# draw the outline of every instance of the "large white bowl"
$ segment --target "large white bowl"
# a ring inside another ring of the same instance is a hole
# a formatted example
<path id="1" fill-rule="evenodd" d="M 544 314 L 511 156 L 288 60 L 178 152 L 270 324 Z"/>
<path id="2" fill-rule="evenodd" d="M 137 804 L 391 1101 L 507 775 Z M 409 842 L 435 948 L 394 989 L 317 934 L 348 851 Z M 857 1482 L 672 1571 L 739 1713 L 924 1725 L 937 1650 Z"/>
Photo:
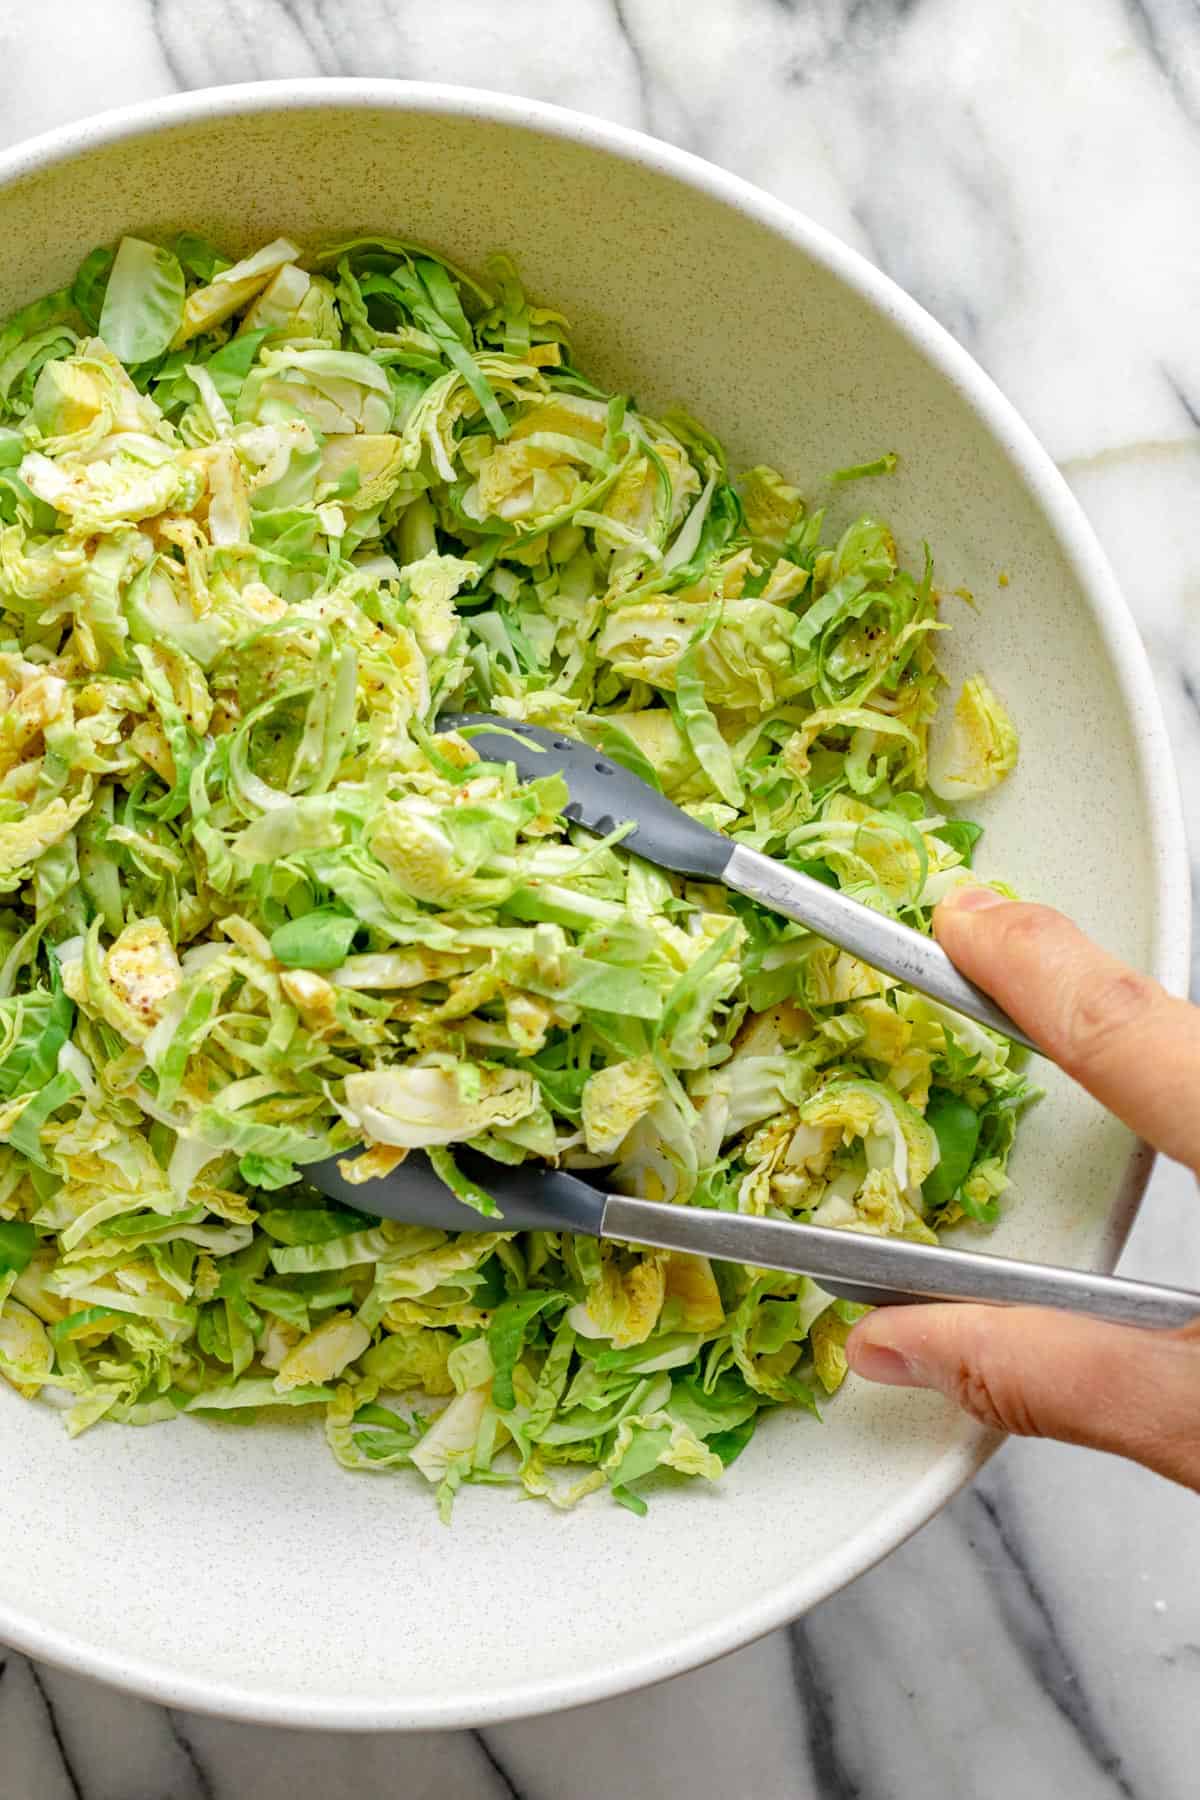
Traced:
<path id="1" fill-rule="evenodd" d="M 494 246 L 516 251 L 531 288 L 571 316 L 581 365 L 653 407 L 679 398 L 723 436 L 737 464 L 770 459 L 805 487 L 831 469 L 898 447 L 903 472 L 853 498 L 885 508 L 910 551 L 929 535 L 946 585 L 967 584 L 984 602 L 978 614 L 950 605 L 958 630 L 945 649 L 952 674 L 983 666 L 1017 715 L 1023 737 L 1020 770 L 987 806 L 983 866 L 1066 908 L 1131 962 L 1181 983 L 1188 932 L 1186 865 L 1169 749 L 1140 642 L 1096 543 L 1054 466 L 979 368 L 914 302 L 825 232 L 733 177 L 655 141 L 567 112 L 485 92 L 336 80 L 224 89 L 138 107 L 52 133 L 0 159 L 0 315 L 68 277 L 88 249 L 125 231 L 194 226 L 237 251 L 284 232 L 311 246 L 359 228 L 407 234 L 474 265 Z M 330 1460 L 315 1428 L 223 1428 L 189 1421 L 137 1431 L 101 1426 L 71 1445 L 52 1412 L 0 1394 L 0 1488 L 8 1552 L 0 1566 L 0 1636 L 23 1650 L 177 1705 L 299 1725 L 424 1727 L 475 1724 L 585 1702 L 683 1671 L 789 1619 L 858 1575 L 929 1518 L 979 1465 L 993 1443 L 932 1397 L 852 1385 L 819 1426 L 807 1417 L 774 1417 L 717 1489 L 659 1496 L 644 1522 L 601 1502 L 564 1517 L 492 1489 L 465 1491 L 446 1530 L 416 1478 L 346 1476 Z M 992 1242 L 1005 1251 L 1110 1269 L 1147 1178 L 1149 1155 L 1062 1079 L 1051 1075 L 1049 1097 L 1024 1126 L 1014 1167 L 1018 1198 Z"/>

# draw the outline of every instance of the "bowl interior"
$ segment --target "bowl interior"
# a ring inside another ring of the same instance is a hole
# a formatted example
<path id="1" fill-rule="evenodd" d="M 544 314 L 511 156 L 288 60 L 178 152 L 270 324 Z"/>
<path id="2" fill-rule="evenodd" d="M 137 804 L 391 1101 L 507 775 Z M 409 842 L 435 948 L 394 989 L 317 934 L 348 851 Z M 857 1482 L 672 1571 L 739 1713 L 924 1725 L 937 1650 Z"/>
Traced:
<path id="1" fill-rule="evenodd" d="M 1067 909 L 1134 964 L 1160 970 L 1176 863 L 1156 713 L 1132 634 L 1060 495 L 1014 424 L 935 328 L 841 253 L 761 202 L 730 203 L 735 186 L 643 141 L 488 96 L 449 100 L 375 88 L 322 99 L 305 90 L 180 105 L 106 137 L 66 133 L 67 155 L 14 173 L 0 195 L 0 315 L 70 275 L 86 250 L 123 232 L 192 226 L 239 252 L 283 231 L 309 246 L 369 229 L 415 237 L 476 268 L 493 247 L 514 252 L 531 289 L 571 317 L 580 365 L 652 407 L 680 399 L 725 439 L 736 466 L 769 459 L 813 494 L 827 471 L 896 448 L 903 459 L 895 477 L 854 490 L 840 505 L 883 510 L 911 555 L 929 537 L 943 585 L 971 588 L 981 609 L 950 602 L 946 661 L 953 675 L 983 668 L 1015 713 L 1023 738 L 1019 771 L 985 806 L 981 867 Z M 713 1492 L 662 1490 L 643 1523 L 604 1503 L 562 1517 L 493 1489 L 465 1491 L 447 1531 L 416 1478 L 351 1479 L 329 1460 L 315 1427 L 233 1428 L 187 1422 L 135 1432 L 102 1426 L 70 1445 L 52 1413 L 0 1392 L 0 1457 L 11 1555 L 0 1570 L 0 1637 L 174 1701 L 302 1723 L 419 1725 L 473 1722 L 579 1701 L 680 1670 L 748 1638 L 841 1585 L 923 1520 L 970 1467 L 981 1437 L 929 1397 L 851 1388 L 826 1418 L 776 1417 Z M 1016 1199 L 992 1244 L 1013 1253 L 1083 1264 L 1111 1262 L 1140 1169 L 1130 1136 L 1051 1071 L 1046 1102 L 1026 1123 L 1015 1165 Z"/>

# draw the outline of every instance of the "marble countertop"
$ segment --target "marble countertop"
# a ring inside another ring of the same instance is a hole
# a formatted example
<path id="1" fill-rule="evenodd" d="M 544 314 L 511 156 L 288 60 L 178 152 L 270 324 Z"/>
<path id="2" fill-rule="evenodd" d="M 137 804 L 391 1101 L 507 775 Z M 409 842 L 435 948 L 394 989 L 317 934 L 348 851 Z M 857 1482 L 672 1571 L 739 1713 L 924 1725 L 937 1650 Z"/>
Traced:
<path id="1" fill-rule="evenodd" d="M 1200 340 L 1195 196 L 1200 189 L 1200 14 L 1175 0 L 635 0 L 438 0 L 8 0 L 0 9 L 0 145 L 105 107 L 171 91 L 240 80 L 357 74 L 457 81 L 554 100 L 649 131 L 733 169 L 824 222 L 914 293 L 995 376 L 1058 460 L 1110 554 L 1150 651 L 1182 775 L 1195 870 L 1200 871 L 1200 560 Z M 786 1631 L 674 1683 L 578 1712 L 473 1733 L 362 1737 L 284 1732 L 170 1712 L 0 1651 L 0 1792 L 6 1800 L 420 1800 L 421 1796 L 666 1800 L 748 1795 L 757 1800 L 1111 1800 L 1191 1800 L 1200 1746 L 1200 1501 L 1131 1467 L 1059 1446 L 1013 1443 L 946 1512 L 884 1564 Z M 1200 1287 L 1200 1205 L 1185 1173 L 1161 1164 L 1122 1269 Z"/>

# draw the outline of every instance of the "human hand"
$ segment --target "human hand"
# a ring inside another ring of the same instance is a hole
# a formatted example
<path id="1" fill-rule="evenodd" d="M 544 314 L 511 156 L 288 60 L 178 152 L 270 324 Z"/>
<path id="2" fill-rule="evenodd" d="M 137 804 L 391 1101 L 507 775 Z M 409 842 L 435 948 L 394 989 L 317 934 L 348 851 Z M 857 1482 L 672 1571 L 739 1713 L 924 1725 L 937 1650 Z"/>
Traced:
<path id="1" fill-rule="evenodd" d="M 1005 1308 L 953 1303 L 878 1309 L 856 1325 L 845 1346 L 851 1369 L 874 1382 L 940 1390 L 985 1425 L 1020 1435 L 1053 1438 L 1125 1455 L 1200 1492 L 1200 1324 L 1175 1331 L 1148 1331 L 1035 1308 Z M 1200 1011 L 1098 949 L 1068 919 L 1045 907 L 1007 900 L 985 888 L 964 888 L 944 900 L 935 914 L 936 935 L 961 970 L 996 999 L 1054 1060 L 1143 1138 L 1200 1174 Z"/>

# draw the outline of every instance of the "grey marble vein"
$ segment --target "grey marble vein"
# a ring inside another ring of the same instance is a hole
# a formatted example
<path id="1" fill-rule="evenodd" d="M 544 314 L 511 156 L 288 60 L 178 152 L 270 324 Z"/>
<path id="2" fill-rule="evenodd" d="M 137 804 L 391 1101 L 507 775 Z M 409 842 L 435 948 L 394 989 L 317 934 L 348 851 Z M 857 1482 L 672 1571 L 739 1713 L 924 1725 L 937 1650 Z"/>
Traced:
<path id="1" fill-rule="evenodd" d="M 1178 762 L 1200 894 L 1200 342 L 1195 194 L 1200 190 L 1200 9 L 1189 0 L 762 0 L 194 0 L 6 0 L 0 7 L 0 145 L 103 106 L 216 82 L 352 74 L 458 81 L 549 99 L 654 132 L 752 179 L 832 228 L 906 285 L 982 359 L 1056 455 L 1107 549 L 1146 640 Z M 944 1513 L 882 1565 L 788 1630 L 662 1687 L 541 1720 L 446 1735 L 311 1735 L 171 1712 L 0 1650 L 0 1800 L 533 1800 L 724 1800 L 1116 1800 L 1194 1800 L 1200 1745 L 1200 1502 L 1133 1468 L 1059 1446 L 1011 1444 Z M 1200 1284 L 1200 1200 L 1186 1171 L 1159 1168 L 1124 1262 L 1129 1274 Z"/>
<path id="2" fill-rule="evenodd" d="M 625 0 L 611 0 L 615 23 L 632 62 L 635 73 L 638 97 L 638 122 L 643 129 L 652 130 L 652 114 L 655 90 L 654 77 L 646 63 L 638 36 L 631 22 L 632 9 Z"/>
<path id="3" fill-rule="evenodd" d="M 1197 43 L 1195 7 L 1186 0 L 1123 0 L 1130 23 L 1175 98 L 1194 123 L 1200 124 L 1200 48 Z"/>
<path id="4" fill-rule="evenodd" d="M 193 1779 L 191 1784 L 199 1800 L 216 1800 L 216 1791 L 208 1772 L 190 1739 L 186 1716 L 179 1715 L 172 1709 L 163 1709 L 168 1730 L 185 1758 Z"/>
<path id="5" fill-rule="evenodd" d="M 1194 430 L 1200 431 L 1200 402 L 1193 398 L 1182 380 L 1177 377 L 1167 368 L 1163 372 L 1168 385 L 1177 398 L 1190 427 Z"/>
<path id="6" fill-rule="evenodd" d="M 488 1767 L 503 1786 L 502 1791 L 512 1800 L 525 1800 L 522 1790 L 516 1786 L 510 1774 L 490 1744 L 487 1735 L 478 1729 L 469 1734 L 477 1744 Z"/>
<path id="7" fill-rule="evenodd" d="M 850 1772 L 843 1761 L 840 1744 L 840 1714 L 835 1687 L 815 1650 L 812 1631 L 805 1620 L 799 1619 L 788 1628 L 787 1634 L 791 1655 L 793 1679 L 803 1714 L 812 1776 L 818 1792 L 830 1800 L 870 1800 L 871 1791 Z"/>
<path id="8" fill-rule="evenodd" d="M 36 1664 L 28 1663 L 27 1668 L 29 1679 L 41 1705 L 44 1714 L 45 1724 L 63 1775 L 75 1800 L 83 1800 L 83 1791 L 71 1756 L 65 1743 L 53 1699 L 47 1691 L 48 1675 L 43 1675 Z"/>
<path id="9" fill-rule="evenodd" d="M 323 66 L 316 46 L 292 8 L 276 0 L 181 0 L 152 0 L 154 26 L 175 84 L 182 88 L 216 85 L 227 82 L 306 76 L 341 71 Z"/>
<path id="10" fill-rule="evenodd" d="M 503 7 L 427 6 L 387 0 L 357 0 L 333 7 L 320 0 L 149 0 L 153 26 L 175 86 L 187 88 L 250 80 L 361 74 L 416 80 L 453 80 L 601 110 L 630 124 L 643 124 L 635 59 L 612 0 L 572 0 L 569 29 L 555 0 L 516 0 Z"/>
<path id="11" fill-rule="evenodd" d="M 1015 1522 L 997 1493 L 981 1480 L 968 1496 L 968 1544 L 981 1561 L 996 1595 L 999 1610 L 1014 1643 L 1027 1662 L 1034 1679 L 1076 1733 L 1084 1749 L 1125 1800 L 1137 1800 L 1137 1791 L 1126 1775 L 1120 1751 L 1114 1745 L 1072 1661 L 1053 1612 L 1019 1541 Z"/>

